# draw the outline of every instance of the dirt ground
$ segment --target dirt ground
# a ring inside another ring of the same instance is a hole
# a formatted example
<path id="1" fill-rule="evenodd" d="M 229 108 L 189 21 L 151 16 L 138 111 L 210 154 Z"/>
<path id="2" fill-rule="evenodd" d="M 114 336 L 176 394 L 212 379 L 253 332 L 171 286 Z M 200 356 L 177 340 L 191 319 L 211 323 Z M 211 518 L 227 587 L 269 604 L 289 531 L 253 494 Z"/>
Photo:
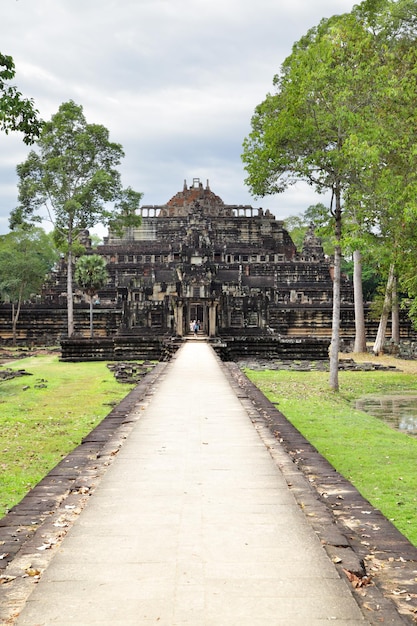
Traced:
<path id="1" fill-rule="evenodd" d="M 386 355 L 376 356 L 371 353 L 342 353 L 340 356 L 340 360 L 347 359 L 353 359 L 355 362 L 360 363 L 368 362 L 375 363 L 386 366 L 392 366 L 404 372 L 404 373 L 417 374 L 417 360 L 400 359 L 390 355 Z"/>
<path id="2" fill-rule="evenodd" d="M 60 353 L 60 347 L 37 347 L 29 348 L 18 347 L 16 348 L 0 346 L 0 366 L 5 364 L 9 364 L 14 361 L 33 356 Z"/>

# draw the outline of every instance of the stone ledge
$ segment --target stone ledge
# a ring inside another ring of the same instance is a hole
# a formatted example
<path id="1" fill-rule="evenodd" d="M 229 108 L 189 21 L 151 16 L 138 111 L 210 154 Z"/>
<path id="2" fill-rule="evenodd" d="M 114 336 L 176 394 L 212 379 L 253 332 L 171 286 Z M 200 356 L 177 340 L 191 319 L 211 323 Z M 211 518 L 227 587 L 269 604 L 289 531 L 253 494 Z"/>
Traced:
<path id="1" fill-rule="evenodd" d="M 112 462 L 140 416 L 140 410 L 147 402 L 147 398 L 159 378 L 163 374 L 167 363 L 159 363 L 141 381 L 84 439 L 82 443 L 63 459 L 15 506 L 0 521 L 0 554 L 8 555 L 0 559 L 0 624 L 12 625 L 32 591 L 37 579 L 36 571 L 40 575 L 49 563 L 63 538 L 88 501 L 106 470 Z"/>

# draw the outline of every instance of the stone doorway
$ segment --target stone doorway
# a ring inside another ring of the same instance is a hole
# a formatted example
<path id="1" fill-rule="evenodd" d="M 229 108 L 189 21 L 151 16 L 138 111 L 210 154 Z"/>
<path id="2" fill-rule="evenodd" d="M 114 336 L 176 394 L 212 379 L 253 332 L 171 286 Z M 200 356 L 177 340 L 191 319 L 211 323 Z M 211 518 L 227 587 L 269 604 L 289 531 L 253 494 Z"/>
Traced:
<path id="1" fill-rule="evenodd" d="M 189 316 L 188 325 L 191 321 L 195 320 L 199 321 L 200 325 L 200 329 L 204 334 L 208 334 L 208 322 L 207 309 L 206 305 L 201 303 L 197 303 L 193 302 L 194 303 L 190 303 L 189 312 Z"/>

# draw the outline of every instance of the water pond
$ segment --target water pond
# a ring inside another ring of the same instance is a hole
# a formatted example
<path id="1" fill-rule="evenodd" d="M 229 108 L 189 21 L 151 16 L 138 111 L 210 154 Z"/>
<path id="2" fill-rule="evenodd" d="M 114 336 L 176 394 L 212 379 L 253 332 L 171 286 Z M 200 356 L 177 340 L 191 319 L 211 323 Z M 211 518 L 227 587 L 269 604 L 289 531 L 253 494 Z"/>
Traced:
<path id="1" fill-rule="evenodd" d="M 355 400 L 354 405 L 356 409 L 366 412 L 376 417 L 381 419 L 386 423 L 397 430 L 413 436 L 417 436 L 417 392 L 411 392 L 409 393 L 378 395 L 368 395 Z"/>

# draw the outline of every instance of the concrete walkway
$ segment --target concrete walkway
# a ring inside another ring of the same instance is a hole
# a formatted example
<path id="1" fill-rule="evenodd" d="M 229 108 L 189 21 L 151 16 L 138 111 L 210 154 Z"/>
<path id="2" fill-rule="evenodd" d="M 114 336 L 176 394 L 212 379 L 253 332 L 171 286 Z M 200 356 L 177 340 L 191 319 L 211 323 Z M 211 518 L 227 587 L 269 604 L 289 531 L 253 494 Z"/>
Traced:
<path id="1" fill-rule="evenodd" d="M 36 586 L 16 623 L 20 626 L 136 626 L 154 624 L 166 626 L 315 626 L 333 623 L 346 626 L 363 625 L 367 623 L 352 596 L 347 582 L 341 579 L 289 490 L 285 481 L 232 388 L 211 348 L 199 340 L 187 342 L 167 366 L 154 396 L 122 448 Z"/>

